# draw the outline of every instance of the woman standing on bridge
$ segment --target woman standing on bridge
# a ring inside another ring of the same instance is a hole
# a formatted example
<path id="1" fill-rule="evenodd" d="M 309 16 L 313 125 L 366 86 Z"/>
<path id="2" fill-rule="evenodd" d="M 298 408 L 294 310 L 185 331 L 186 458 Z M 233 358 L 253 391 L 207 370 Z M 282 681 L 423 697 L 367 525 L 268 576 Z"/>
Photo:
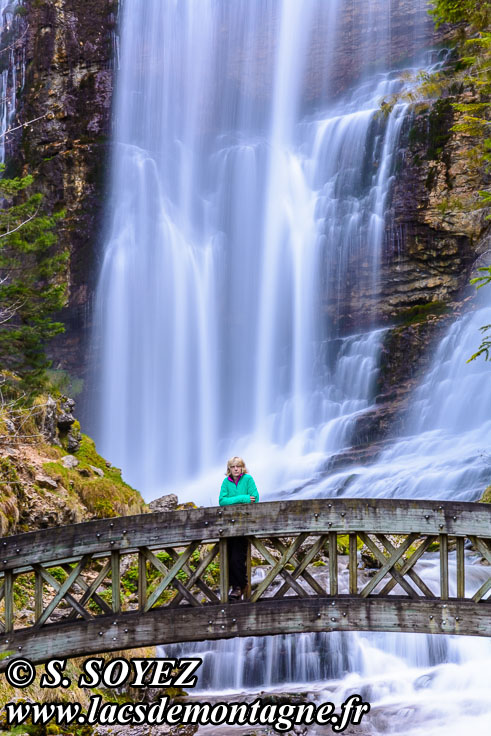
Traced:
<path id="1" fill-rule="evenodd" d="M 254 481 L 247 469 L 243 459 L 236 456 L 227 461 L 226 476 L 222 483 L 219 498 L 219 505 L 230 505 L 238 503 L 255 503 L 259 501 L 259 495 Z M 243 537 L 237 537 L 228 539 L 228 553 L 229 581 L 232 589 L 228 599 L 236 601 L 241 600 L 247 586 L 246 560 L 247 556 L 247 539 Z"/>

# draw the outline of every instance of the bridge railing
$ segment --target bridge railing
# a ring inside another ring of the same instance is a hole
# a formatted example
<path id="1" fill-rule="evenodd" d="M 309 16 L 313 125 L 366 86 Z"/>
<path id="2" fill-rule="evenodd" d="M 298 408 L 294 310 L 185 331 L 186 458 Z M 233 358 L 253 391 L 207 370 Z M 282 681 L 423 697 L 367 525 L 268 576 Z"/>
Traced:
<path id="1" fill-rule="evenodd" d="M 117 617 L 120 622 L 166 611 L 183 621 L 190 611 L 203 611 L 199 618 L 189 616 L 189 632 L 181 628 L 182 639 L 280 632 L 282 627 L 273 623 L 248 623 L 242 632 L 225 627 L 217 631 L 212 617 L 200 632 L 191 631 L 206 613 L 228 605 L 227 539 L 239 536 L 248 537 L 253 564 L 261 565 L 261 578 L 247 596 L 247 603 L 264 603 L 273 616 L 281 610 L 301 610 L 301 602 L 311 608 L 315 601 L 350 601 L 350 607 L 337 617 L 316 613 L 327 629 L 429 630 L 438 633 L 463 633 L 491 635 L 491 518 L 491 505 L 484 504 L 374 499 L 320 499 L 196 509 L 103 520 L 0 539 L 0 654 L 11 658 L 27 645 L 34 657 L 42 657 L 34 643 L 42 632 L 65 631 Z M 479 582 L 466 580 L 466 547 L 471 547 L 483 562 Z M 430 554 L 437 563 L 438 575 L 429 579 L 418 564 Z M 99 650 L 125 648 L 116 636 L 112 645 L 103 630 Z M 359 566 L 361 547 L 371 558 L 374 568 L 368 573 Z M 70 650 L 77 654 L 93 630 L 86 627 L 86 633 Z M 441 612 L 451 601 L 453 614 L 438 616 L 438 628 L 432 610 Z M 366 601 L 381 603 L 377 617 L 365 605 Z M 305 629 L 300 618 L 295 630 L 314 630 L 313 622 Z M 473 622 L 460 623 L 471 611 L 466 604 L 471 604 Z M 232 606 L 237 624 L 240 606 Z M 354 603 L 360 612 L 358 624 L 354 615 Z M 178 642 L 177 632 L 166 637 Z"/>

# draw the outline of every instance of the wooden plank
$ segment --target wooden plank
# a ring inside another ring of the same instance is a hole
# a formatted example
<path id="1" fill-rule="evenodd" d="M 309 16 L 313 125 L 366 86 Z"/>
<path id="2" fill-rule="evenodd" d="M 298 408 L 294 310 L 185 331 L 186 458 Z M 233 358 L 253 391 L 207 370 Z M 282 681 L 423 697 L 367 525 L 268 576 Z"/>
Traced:
<path id="1" fill-rule="evenodd" d="M 184 546 L 194 540 L 210 541 L 231 536 L 248 536 L 253 529 L 256 536 L 291 536 L 304 532 L 318 533 L 320 529 L 348 533 L 360 530 L 367 533 L 404 534 L 416 532 L 427 534 L 439 534 L 443 523 L 445 533 L 456 536 L 473 536 L 491 539 L 491 504 L 388 499 L 354 499 L 340 498 L 273 502 L 186 510 L 94 521 L 57 529 L 56 544 L 51 530 L 41 530 L 6 538 L 7 544 L 0 560 L 0 574 L 7 569 L 32 569 L 32 564 L 73 561 L 88 553 L 109 556 L 116 544 L 122 553 L 135 553 L 141 545 L 153 550 L 165 546 Z"/>
<path id="2" fill-rule="evenodd" d="M 111 579 L 112 601 L 112 611 L 117 614 L 121 611 L 120 568 L 120 556 L 118 550 L 114 550 L 111 554 Z"/>
<path id="3" fill-rule="evenodd" d="M 112 609 L 96 592 L 97 590 L 109 573 L 111 569 L 111 561 L 108 560 L 90 586 L 86 582 L 81 575 L 77 580 L 77 584 L 81 587 L 84 592 L 79 602 L 83 607 L 91 598 L 100 607 L 102 611 L 108 614 L 112 614 Z M 77 617 L 77 611 L 73 610 L 68 616 L 68 620 L 71 620 Z"/>
<path id="4" fill-rule="evenodd" d="M 191 570 L 188 564 L 184 565 L 183 570 L 188 574 L 190 578 L 187 583 L 187 589 L 190 590 L 193 584 L 197 586 L 211 602 L 219 603 L 219 598 L 215 594 L 200 578 L 201 575 L 213 559 L 218 554 L 219 548 L 218 542 L 213 547 L 210 554 L 205 557 L 207 561 L 206 565 L 203 567 L 203 560 L 200 564 L 195 572 Z M 183 598 L 185 597 L 182 593 L 178 592 L 169 605 L 175 606 L 179 605 Z M 171 548 L 166 548 L 166 552 L 171 556 L 174 561 L 178 559 L 178 553 Z M 201 571 L 199 575 L 196 574 L 199 570 Z"/>
<path id="5" fill-rule="evenodd" d="M 431 544 L 436 538 L 435 536 L 428 536 L 423 542 L 412 554 L 400 568 L 399 573 L 403 576 L 407 574 L 415 583 L 426 597 L 435 599 L 437 597 L 433 592 L 421 579 L 412 568 L 413 566 L 420 558 Z M 397 582 L 396 577 L 388 581 L 388 582 L 380 592 L 379 595 L 388 595 Z"/>
<path id="6" fill-rule="evenodd" d="M 419 588 L 425 597 L 433 598 L 437 597 L 433 593 L 415 571 L 412 567 L 424 553 L 430 544 L 434 541 L 435 537 L 427 537 L 422 543 L 400 567 L 396 566 L 397 571 L 402 578 L 407 574 Z M 388 595 L 398 582 L 398 578 L 395 574 L 392 580 L 389 580 L 382 590 L 377 595 Z M 384 540 L 385 545 L 390 554 L 394 554 L 396 549 L 385 536 L 381 535 Z"/>
<path id="7" fill-rule="evenodd" d="M 359 594 L 363 597 L 367 597 L 375 588 L 384 577 L 389 573 L 398 579 L 396 581 L 400 582 L 400 575 L 393 569 L 395 565 L 417 538 L 419 534 L 411 534 L 406 539 L 399 547 L 395 553 L 391 556 L 363 589 Z M 385 558 L 381 552 L 365 533 L 358 534 L 362 540 L 369 548 L 376 557 L 381 561 Z"/>
<path id="8" fill-rule="evenodd" d="M 249 537 L 247 540 L 246 566 L 246 578 L 247 580 L 246 589 L 243 596 L 243 600 L 250 600 L 252 592 L 251 584 L 252 574 L 252 567 L 251 544 Z"/>
<path id="9" fill-rule="evenodd" d="M 219 540 L 220 568 L 220 598 L 222 603 L 228 602 L 229 582 L 228 553 L 227 555 L 227 539 L 223 538 Z"/>
<path id="10" fill-rule="evenodd" d="M 477 603 L 478 602 L 484 597 L 491 587 L 491 577 L 486 581 L 485 581 L 475 594 L 472 596 L 472 600 Z"/>
<path id="11" fill-rule="evenodd" d="M 301 575 L 314 591 L 321 596 L 325 596 L 326 592 L 318 582 L 308 573 L 306 569 L 325 544 L 327 539 L 327 535 L 321 535 L 312 546 L 305 555 L 300 563 L 295 555 L 291 559 L 292 564 L 298 565 L 291 574 L 294 579 L 298 579 Z M 283 596 L 290 587 L 289 583 L 285 582 L 275 594 L 274 598 L 279 598 Z"/>
<path id="12" fill-rule="evenodd" d="M 485 541 L 473 535 L 468 535 L 471 542 L 476 549 L 489 564 L 491 564 L 491 551 L 485 543 Z"/>
<path id="13" fill-rule="evenodd" d="M 337 532 L 329 532 L 329 579 L 330 595 L 334 596 L 338 594 L 338 572 L 337 549 Z"/>
<path id="14" fill-rule="evenodd" d="M 170 577 L 170 571 L 159 558 L 154 555 L 151 551 L 142 547 L 142 551 L 148 561 L 165 577 L 161 584 Z M 171 579 L 171 583 L 188 602 L 193 606 L 200 606 L 199 602 L 185 586 L 176 578 Z M 146 610 L 149 610 L 156 602 L 162 593 L 156 594 L 160 586 L 156 587 L 148 601 Z M 178 554 L 176 564 L 174 567 L 179 564 L 179 569 L 182 569 L 183 565 L 180 554 L 179 556 Z"/>
<path id="15" fill-rule="evenodd" d="M 68 593 L 86 565 L 91 559 L 91 555 L 85 555 L 79 562 L 61 585 L 45 570 L 40 566 L 36 566 L 36 570 L 43 578 L 47 582 L 57 591 L 53 598 L 41 615 L 35 622 L 34 628 L 42 627 L 49 618 L 62 599 L 65 599 L 71 607 L 78 611 L 83 618 L 92 618 L 87 610 L 83 608 L 73 596 Z"/>
<path id="16" fill-rule="evenodd" d="M 36 664 L 55 658 L 83 656 L 138 647 L 190 641 L 214 640 L 237 637 L 260 636 L 312 632 L 349 631 L 377 631 L 484 636 L 491 636 L 491 618 L 488 604 L 450 599 L 447 604 L 445 618 L 435 616 L 435 601 L 422 598 L 413 601 L 404 596 L 390 596 L 385 599 L 338 596 L 335 607 L 331 606 L 332 598 L 304 598 L 263 599 L 254 604 L 245 603 L 227 606 L 222 603 L 198 608 L 182 607 L 178 610 L 165 608 L 155 609 L 143 615 L 136 611 L 120 613 L 116 627 L 112 616 L 86 621 L 77 621 L 45 626 L 38 630 L 26 629 L 17 631 L 8 636 L 8 645 L 3 636 L 0 642 L 0 653 L 8 654 L 22 646 L 22 656 Z M 0 658 L 0 669 L 4 670 L 10 661 Z"/>
<path id="17" fill-rule="evenodd" d="M 251 602 L 256 602 L 277 576 L 281 572 L 283 576 L 297 592 L 299 596 L 304 597 L 307 595 L 301 587 L 284 568 L 291 558 L 297 551 L 306 539 L 307 534 L 300 534 L 293 542 L 283 553 L 277 561 L 271 555 L 262 542 L 255 537 L 251 537 L 251 542 L 260 552 L 269 563 L 271 565 L 271 569 L 260 583 L 254 592 L 251 597 Z"/>
<path id="18" fill-rule="evenodd" d="M 1 586 L 0 584 L 0 601 L 2 601 L 4 597 L 5 590 L 5 586 L 3 582 Z M 4 633 L 5 631 L 5 627 L 4 623 L 0 622 L 0 633 Z"/>
<path id="19" fill-rule="evenodd" d="M 5 575 L 4 581 L 5 617 L 4 626 L 6 634 L 13 631 L 14 621 L 13 596 L 13 582 L 14 576 L 12 571 L 8 571 Z"/>
<path id="20" fill-rule="evenodd" d="M 357 578 L 357 533 L 350 533 L 349 536 L 349 593 L 356 596 L 358 587 Z"/>
<path id="21" fill-rule="evenodd" d="M 440 559 L 440 596 L 441 600 L 448 600 L 449 594 L 448 565 L 448 536 L 442 533 L 439 537 Z"/>
<path id="22" fill-rule="evenodd" d="M 82 604 L 69 593 L 66 593 L 63 597 L 68 604 L 72 607 L 75 616 L 80 615 L 86 619 L 92 618 L 91 614 L 84 608 Z M 36 566 L 35 570 L 40 573 L 41 578 L 52 587 L 55 591 L 59 591 L 61 587 L 60 583 L 46 570 L 40 566 Z M 69 568 L 71 573 L 72 568 Z M 67 619 L 70 617 L 67 614 Z"/>
<path id="23" fill-rule="evenodd" d="M 43 579 L 39 571 L 35 571 L 35 594 L 34 617 L 34 623 L 41 617 L 43 609 Z"/>
<path id="24" fill-rule="evenodd" d="M 301 597 L 306 597 L 308 594 L 300 584 L 292 573 L 284 568 L 279 570 L 279 574 L 284 578 L 286 584 L 291 588 Z M 289 547 L 283 543 L 280 539 L 270 538 L 268 541 L 270 545 L 280 553 L 280 560 L 283 556 L 288 554 Z M 296 558 L 295 555 L 289 555 L 289 561 L 291 565 Z M 273 566 L 275 565 L 276 561 L 272 556 L 271 558 Z M 306 535 L 302 535 L 304 540 Z M 267 551 L 266 547 L 263 548 Z"/>
<path id="25" fill-rule="evenodd" d="M 144 554 L 140 548 L 138 555 L 138 599 L 140 612 L 146 610 L 147 600 L 147 586 L 146 563 L 146 558 Z"/>
<path id="26" fill-rule="evenodd" d="M 410 597 L 414 598 L 419 597 L 418 592 L 413 588 L 400 571 L 401 565 L 404 564 L 407 566 L 407 561 L 404 562 L 404 556 L 400 564 L 395 563 L 389 571 L 392 576 L 393 580 L 397 581 Z M 391 556 L 396 554 L 397 548 L 393 546 L 389 539 L 384 534 L 377 534 L 376 539 L 384 546 L 386 550 Z M 383 591 L 379 591 L 378 595 L 383 595 Z"/>
<path id="27" fill-rule="evenodd" d="M 464 599 L 465 597 L 465 552 L 464 547 L 465 539 L 462 537 L 457 537 L 456 542 L 456 565 L 457 587 L 457 597 Z"/>

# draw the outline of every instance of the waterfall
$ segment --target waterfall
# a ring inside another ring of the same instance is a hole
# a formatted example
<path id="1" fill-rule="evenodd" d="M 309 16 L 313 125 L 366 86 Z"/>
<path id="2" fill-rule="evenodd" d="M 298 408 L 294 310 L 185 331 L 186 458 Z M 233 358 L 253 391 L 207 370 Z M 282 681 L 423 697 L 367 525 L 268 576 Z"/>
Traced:
<path id="1" fill-rule="evenodd" d="M 406 107 L 397 103 L 386 119 L 379 113 L 380 102 L 406 85 L 401 70 L 391 70 L 391 2 L 382 14 L 379 1 L 298 0 L 125 0 L 123 9 L 108 231 L 98 289 L 94 342 L 98 357 L 94 375 L 101 394 L 96 438 L 101 449 L 149 499 L 170 490 L 195 502 L 214 504 L 227 455 L 244 455 L 263 496 L 298 487 L 317 476 L 304 495 L 348 494 L 475 498 L 486 477 L 479 454 L 481 432 L 488 431 L 484 400 L 471 416 L 469 398 L 485 388 L 483 365 L 465 366 L 464 356 L 474 351 L 465 341 L 477 323 L 491 321 L 484 313 L 467 316 L 452 328 L 435 355 L 435 366 L 415 398 L 411 434 L 393 443 L 375 465 L 317 478 L 327 456 L 349 446 L 355 419 L 371 405 L 383 333 L 369 313 L 364 325 L 341 330 L 361 292 L 376 303 L 389 201 Z M 201 687 L 238 689 L 287 682 L 329 682 L 331 699 L 356 691 L 395 715 L 384 730 L 407 723 L 404 714 L 417 705 L 430 723 L 425 733 L 450 733 L 448 717 L 485 735 L 477 719 L 488 717 L 491 706 L 476 688 L 476 718 L 464 717 L 470 684 L 475 688 L 490 668 L 486 645 L 449 637 L 333 633 L 292 637 L 269 637 L 165 648 L 172 656 L 193 651 L 203 656 Z M 426 2 L 417 0 L 407 26 L 408 58 L 424 35 Z M 425 727 L 414 720 L 405 730 L 416 735 Z M 476 564 L 467 579 L 477 586 L 480 572 Z M 444 697 L 449 716 L 435 704 Z"/>
<path id="2" fill-rule="evenodd" d="M 490 481 L 491 459 L 487 441 L 491 434 L 491 421 L 487 408 L 491 401 L 491 384 L 488 363 L 481 359 L 468 364 L 467 360 L 476 350 L 480 340 L 479 327 L 491 323 L 491 306 L 486 302 L 487 294 L 483 291 L 476 296 L 474 308 L 453 324 L 436 349 L 432 366 L 412 398 L 407 424 L 407 433 L 390 444 L 373 465 L 353 467 L 330 476 L 309 487 L 309 497 L 331 495 L 382 497 L 425 498 L 470 501 L 478 500 Z"/>
<path id="3" fill-rule="evenodd" d="M 16 0 L 0 0 L 0 33 L 6 42 L 0 53 L 0 163 L 4 163 L 7 140 L 5 135 L 15 119 L 17 104 L 17 95 L 18 89 L 17 70 L 13 40 L 9 32 L 12 28 L 15 10 L 17 6 Z M 21 87 L 24 82 L 24 64 L 22 70 Z"/>
<path id="4" fill-rule="evenodd" d="M 296 1 L 147 0 L 144 8 L 134 0 L 126 0 L 123 7 L 109 228 L 98 289 L 95 340 L 98 355 L 99 419 L 95 434 L 102 451 L 124 468 L 125 476 L 149 498 L 177 489 L 181 498 L 213 504 L 224 459 L 231 454 L 245 455 L 264 494 L 295 487 L 310 478 L 328 455 L 348 445 L 355 418 L 370 405 L 383 333 L 371 324 L 347 337 L 340 336 L 339 328 L 360 288 L 377 295 L 379 264 L 386 226 L 386 211 L 406 107 L 398 103 L 386 120 L 380 113 L 380 100 L 404 86 L 400 73 L 387 71 L 384 57 L 374 61 L 371 76 L 352 70 L 351 93 L 338 79 L 337 55 L 349 52 L 356 62 L 358 50 L 344 47 L 338 30 L 347 6 L 344 2 Z M 359 42 L 371 50 L 373 39 L 388 48 L 390 15 L 381 16 L 386 26 L 373 25 L 379 4 L 373 0 L 360 6 L 364 23 Z"/>

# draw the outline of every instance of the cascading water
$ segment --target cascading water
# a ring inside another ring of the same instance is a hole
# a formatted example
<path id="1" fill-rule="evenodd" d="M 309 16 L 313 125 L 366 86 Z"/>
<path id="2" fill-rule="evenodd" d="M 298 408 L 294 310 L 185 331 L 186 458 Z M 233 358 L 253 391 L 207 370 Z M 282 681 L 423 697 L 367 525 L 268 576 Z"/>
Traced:
<path id="1" fill-rule="evenodd" d="M 14 43 L 8 35 L 9 43 L 0 52 L 1 70 L 0 79 L 0 164 L 5 162 L 6 133 L 14 120 L 17 106 L 17 99 L 18 85 Z M 0 0 L 0 34 L 4 35 L 12 28 L 17 2 L 12 0 Z M 22 74 L 21 85 L 23 87 L 24 63 L 21 70 Z"/>
<path id="2" fill-rule="evenodd" d="M 398 634 L 333 634 L 307 634 L 296 637 L 281 636 L 214 643 L 206 642 L 165 648 L 166 656 L 182 656 L 182 652 L 203 658 L 201 686 L 215 690 L 271 687 L 286 683 L 304 690 L 306 682 L 318 682 L 318 700 L 341 703 L 353 692 L 361 693 L 376 712 L 373 728 L 383 733 L 400 733 L 402 725 L 409 735 L 458 736 L 470 729 L 477 736 L 488 736 L 491 717 L 491 690 L 489 686 L 489 673 L 491 666 L 491 643 L 488 639 Z M 491 400 L 491 384 L 488 365 L 483 361 L 469 365 L 465 361 L 475 350 L 479 340 L 479 326 L 491 323 L 491 310 L 488 293 L 479 293 L 475 299 L 474 309 L 451 327 L 436 351 L 432 367 L 416 394 L 409 425 L 414 434 L 399 439 L 374 464 L 332 476 L 325 482 L 309 488 L 310 493 L 329 495 L 347 486 L 347 477 L 354 479 L 344 495 L 391 496 L 473 500 L 489 480 L 491 461 L 487 452 L 487 443 L 491 430 L 487 408 Z M 472 595 L 488 577 L 488 569 L 482 565 L 478 555 L 469 554 L 466 563 L 466 595 Z M 424 556 L 418 571 L 436 595 L 439 589 L 439 555 Z M 451 596 L 456 595 L 455 552 L 450 557 Z M 341 572 L 340 585 L 348 585 Z"/>
<path id="3" fill-rule="evenodd" d="M 436 498 L 467 501 L 477 500 L 489 483 L 491 464 L 488 443 L 491 432 L 491 422 L 487 408 L 491 401 L 491 384 L 488 364 L 482 359 L 468 364 L 467 359 L 474 353 L 479 342 L 479 327 L 491 323 L 491 307 L 485 303 L 486 293 L 479 293 L 473 310 L 454 323 L 436 351 L 433 366 L 414 395 L 408 420 L 408 433 L 386 449 L 372 466 L 350 467 L 348 471 L 331 474 L 327 479 L 309 487 L 309 497 L 332 495 L 417 498 Z"/>
<path id="4" fill-rule="evenodd" d="M 368 46 L 381 45 L 369 71 L 353 77 L 352 94 L 341 91 L 337 58 L 350 52 L 352 67 L 363 69 L 363 48 L 342 48 L 350 33 L 339 33 L 347 3 L 287 0 L 145 0 L 124 0 L 109 229 L 98 291 L 95 343 L 100 355 L 95 373 L 102 397 L 97 437 L 102 451 L 122 466 L 126 475 L 149 499 L 170 489 L 194 501 L 214 504 L 226 456 L 244 454 L 262 493 L 302 486 L 331 453 L 348 446 L 355 418 L 370 405 L 382 333 L 377 329 L 341 338 L 335 326 L 348 308 L 346 294 L 368 289 L 376 298 L 388 199 L 406 107 L 397 104 L 386 120 L 379 113 L 380 100 L 403 87 L 400 74 L 388 71 L 387 41 L 390 37 L 390 6 L 382 26 L 375 0 L 359 3 L 352 23 L 363 17 Z M 442 661 L 464 661 L 463 644 L 448 638 L 332 634 L 328 636 L 277 637 L 195 646 L 204 656 L 202 685 L 217 687 L 322 680 L 353 673 L 338 684 L 338 693 L 370 684 L 374 701 L 416 700 L 421 669 Z M 397 490 L 392 463 L 404 454 L 402 440 L 372 469 L 356 472 L 347 491 L 351 494 L 443 496 L 462 484 L 462 464 L 448 485 L 417 487 L 414 467 Z M 419 454 L 421 478 L 444 465 L 432 464 L 430 447 L 452 434 L 445 415 L 437 421 L 422 387 L 418 401 L 435 424 L 415 427 L 415 432 L 427 431 L 426 465 L 415 435 L 411 458 Z M 327 480 L 305 490 L 309 495 L 340 491 Z M 424 22 L 424 2 L 411 36 L 420 38 Z M 427 689 L 437 691 L 446 676 L 436 673 Z M 328 288 L 330 312 L 324 300 Z"/>
<path id="5" fill-rule="evenodd" d="M 382 335 L 379 331 L 337 340 L 336 328 L 323 313 L 327 284 L 331 303 L 364 284 L 376 289 L 387 202 L 405 106 L 397 104 L 386 121 L 379 113 L 380 100 L 403 86 L 397 74 L 375 73 L 342 102 L 322 98 L 333 85 L 334 56 L 339 52 L 338 28 L 345 3 L 293 2 L 194 0 L 138 3 L 128 0 L 124 4 L 116 116 L 116 150 L 113 166 L 111 222 L 99 286 L 96 342 L 100 347 L 100 422 L 96 434 L 102 449 L 124 468 L 126 476 L 150 498 L 178 487 L 180 497 L 213 504 L 225 456 L 245 454 L 263 493 L 295 486 L 309 477 L 326 455 L 347 445 L 355 416 L 369 405 Z M 306 99 L 305 89 L 312 84 L 312 50 L 317 26 L 324 24 L 315 106 Z M 369 38 L 381 41 L 383 34 L 372 25 L 376 2 L 364 3 Z"/>

